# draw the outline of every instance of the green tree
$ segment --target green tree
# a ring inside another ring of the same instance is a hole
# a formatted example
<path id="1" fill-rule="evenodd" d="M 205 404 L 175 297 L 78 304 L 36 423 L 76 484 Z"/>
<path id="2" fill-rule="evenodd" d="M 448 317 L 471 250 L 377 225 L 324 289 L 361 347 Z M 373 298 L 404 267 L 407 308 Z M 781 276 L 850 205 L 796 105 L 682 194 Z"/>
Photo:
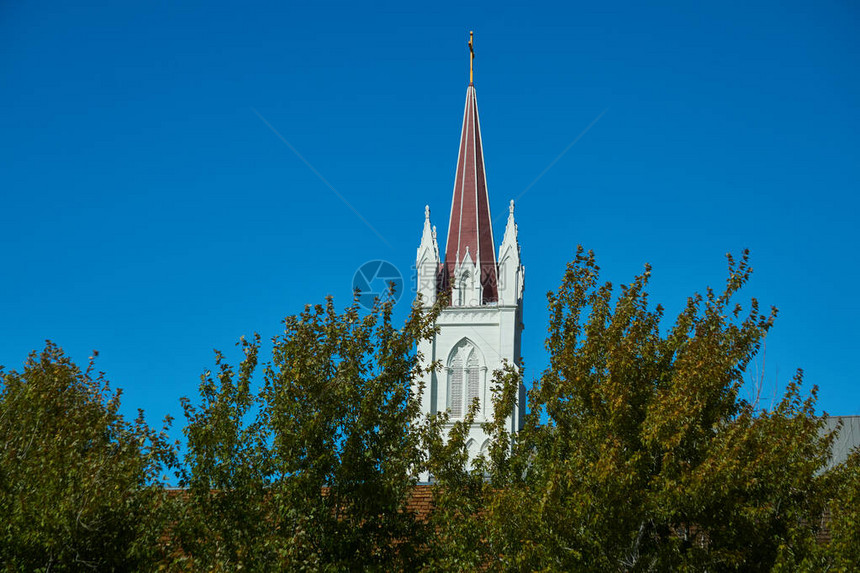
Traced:
<path id="1" fill-rule="evenodd" d="M 168 419 L 161 433 L 148 428 L 142 414 L 131 424 L 119 414 L 120 391 L 112 391 L 101 373 L 93 377 L 93 360 L 83 373 L 56 345 L 48 342 L 43 352 L 30 354 L 21 372 L 0 370 L 0 562 L 6 570 L 37 571 L 65 571 L 96 570 L 131 571 L 151 568 L 161 553 L 160 539 L 165 533 L 168 506 L 165 502 L 161 471 L 175 462 L 175 452 L 166 435 Z"/>
<path id="2" fill-rule="evenodd" d="M 427 554 L 422 568 L 426 571 L 472 571 L 482 569 L 487 560 L 485 537 L 485 508 L 487 488 L 481 469 L 470 463 L 467 445 L 470 427 L 478 410 L 478 400 L 474 400 L 463 419 L 455 421 L 447 432 L 444 428 L 450 419 L 447 412 L 428 416 L 422 429 L 423 446 L 428 455 L 427 469 L 435 483 L 433 490 L 434 507 L 428 518 Z"/>
<path id="3" fill-rule="evenodd" d="M 820 555 L 815 563 L 821 571 L 855 571 L 860 561 L 860 449 L 855 449 L 847 460 L 832 470 L 832 485 L 834 493 L 828 502 L 826 523 L 829 535 L 829 541 L 820 547 Z"/>
<path id="4" fill-rule="evenodd" d="M 580 248 L 558 292 L 549 294 L 550 323 L 547 344 L 551 364 L 529 392 L 530 411 L 523 430 L 513 439 L 492 426 L 496 444 L 481 469 L 491 480 L 471 498 L 483 517 L 480 523 L 487 567 L 500 570 L 615 571 L 679 570 L 756 571 L 810 567 L 817 550 L 815 538 L 829 488 L 825 469 L 832 437 L 821 437 L 822 420 L 814 413 L 815 388 L 807 399 L 800 395 L 801 373 L 789 384 L 779 405 L 766 412 L 740 397 L 746 369 L 776 317 L 776 309 L 764 316 L 754 298 L 747 313 L 733 300 L 751 274 L 746 251 L 738 263 L 729 256 L 729 275 L 724 291 L 692 297 L 667 333 L 661 332 L 662 307 L 650 308 L 646 291 L 650 269 L 621 289 L 614 301 L 612 284 L 601 284 L 595 257 Z M 496 407 L 499 416 L 510 411 L 517 373 L 499 373 Z"/>
<path id="5" fill-rule="evenodd" d="M 752 273 L 746 252 L 738 263 L 729 256 L 729 276 L 723 291 L 693 296 L 668 331 L 661 325 L 663 310 L 648 304 L 649 268 L 615 296 L 611 284 L 601 284 L 594 255 L 580 249 L 557 292 L 549 294 L 549 366 L 532 387 L 524 430 L 511 436 L 504 425 L 514 406 L 523 372 L 508 363 L 494 374 L 493 419 L 483 425 L 491 440 L 486 456 L 470 461 L 465 444 L 478 404 L 450 428 L 447 413 L 423 417 L 420 412 L 422 360 L 416 342 L 432 336 L 442 301 L 428 313 L 415 306 L 401 329 L 392 324 L 393 299 L 388 297 L 363 314 L 356 301 L 339 314 L 330 300 L 284 320 L 284 334 L 272 340 L 271 360 L 260 366 L 261 339 L 239 341 L 244 358 L 235 369 L 216 351 L 216 369 L 201 376 L 199 403 L 183 400 L 187 426 L 180 492 L 168 496 L 159 472 L 177 464 L 175 448 L 140 417 L 131 424 L 119 416 L 119 396 L 91 363 L 83 373 L 53 343 L 28 358 L 21 372 L 0 373 L 0 562 L 8 570 L 201 570 L 650 571 L 849 571 L 857 565 L 859 540 L 860 452 L 835 469 L 826 470 L 833 436 L 822 434 L 822 418 L 815 414 L 815 389 L 803 397 L 799 371 L 776 406 L 767 411 L 741 397 L 746 373 L 777 313 L 761 314 L 754 298 L 746 311 L 733 301 Z M 435 509 L 427 516 L 414 515 L 408 504 L 419 475 L 428 471 L 435 480 Z M 828 518 L 831 541 L 815 539 Z"/>
<path id="6" fill-rule="evenodd" d="M 188 451 L 183 482 L 188 488 L 186 516 L 177 532 L 190 568 L 248 568 L 256 570 L 414 570 L 426 549 L 424 524 L 407 510 L 408 499 L 425 463 L 420 416 L 420 392 L 412 392 L 411 383 L 421 371 L 420 357 L 415 350 L 418 339 L 432 335 L 435 313 L 424 314 L 416 306 L 401 329 L 392 326 L 393 298 L 388 298 L 363 315 L 357 301 L 340 314 L 331 299 L 285 320 L 285 333 L 273 341 L 271 362 L 265 365 L 259 389 L 254 387 L 253 378 L 258 365 L 259 340 L 241 342 L 246 356 L 236 372 L 217 355 L 218 375 L 205 374 L 200 389 L 201 405 L 186 404 Z"/>

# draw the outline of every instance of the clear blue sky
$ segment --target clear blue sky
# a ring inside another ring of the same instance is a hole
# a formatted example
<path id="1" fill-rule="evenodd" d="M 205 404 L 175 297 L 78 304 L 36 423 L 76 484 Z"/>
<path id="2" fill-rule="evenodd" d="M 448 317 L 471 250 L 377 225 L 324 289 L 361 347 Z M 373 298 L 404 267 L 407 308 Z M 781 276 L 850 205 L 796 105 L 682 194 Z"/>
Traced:
<path id="1" fill-rule="evenodd" d="M 517 214 L 527 279 L 524 352 L 529 380 L 545 366 L 546 291 L 555 288 L 578 243 L 595 250 L 607 280 L 625 283 L 649 261 L 653 266 L 652 297 L 675 314 L 689 294 L 723 283 L 726 253 L 751 248 L 755 277 L 745 292 L 782 313 L 766 345 L 765 384 L 771 393 L 802 366 L 808 384 L 821 386 L 820 407 L 834 414 L 860 414 L 860 265 L 858 231 L 860 164 L 860 9 L 850 1 L 714 3 L 706 9 L 686 3 L 646 6 L 614 2 L 528 6 L 495 2 L 415 7 L 405 1 L 372 8 L 365 4 L 163 2 L 3 3 L 0 19 L 0 364 L 19 369 L 27 353 L 52 338 L 81 364 L 98 348 L 98 365 L 124 393 L 124 411 L 143 407 L 152 422 L 179 410 L 180 395 L 195 397 L 199 374 L 212 366 L 213 347 L 236 358 L 235 340 L 256 331 L 267 338 L 280 332 L 279 320 L 330 293 L 343 305 L 350 300 L 353 271 L 368 259 L 388 259 L 408 276 L 420 238 L 424 205 L 429 203 L 441 237 L 445 236 L 468 73 L 466 38 L 475 29 L 476 77 L 496 238 L 499 243 L 509 199 L 519 196 Z M 261 115 L 367 220 L 369 227 L 269 129 Z M 599 120 L 533 185 L 534 180 L 599 116 Z"/>

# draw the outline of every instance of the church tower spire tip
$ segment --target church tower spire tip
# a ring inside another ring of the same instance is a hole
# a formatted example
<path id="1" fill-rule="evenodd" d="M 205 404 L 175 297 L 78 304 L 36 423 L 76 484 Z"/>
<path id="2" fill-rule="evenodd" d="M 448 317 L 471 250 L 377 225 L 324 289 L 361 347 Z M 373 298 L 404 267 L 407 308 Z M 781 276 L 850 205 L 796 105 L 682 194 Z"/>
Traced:
<path id="1" fill-rule="evenodd" d="M 474 76 L 473 71 L 474 71 L 473 66 L 475 55 L 473 44 L 473 40 L 474 32 L 470 30 L 470 38 L 468 44 L 470 52 L 470 85 L 473 85 L 474 80 Z"/>

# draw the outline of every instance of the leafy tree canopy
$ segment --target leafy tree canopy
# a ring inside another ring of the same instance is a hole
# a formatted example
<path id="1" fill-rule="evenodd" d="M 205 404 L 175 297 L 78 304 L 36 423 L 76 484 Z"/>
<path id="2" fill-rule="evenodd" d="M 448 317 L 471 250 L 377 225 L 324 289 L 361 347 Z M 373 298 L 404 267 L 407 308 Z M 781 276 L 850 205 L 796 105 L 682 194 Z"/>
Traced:
<path id="1" fill-rule="evenodd" d="M 828 470 L 832 441 L 815 410 L 815 387 L 805 396 L 799 371 L 775 406 L 766 410 L 741 395 L 747 372 L 775 320 L 776 309 L 762 313 L 755 298 L 744 306 L 735 301 L 751 274 L 747 252 L 737 261 L 730 257 L 725 287 L 693 296 L 668 327 L 661 307 L 650 305 L 647 289 L 651 268 L 618 290 L 600 280 L 594 254 L 579 249 L 558 290 L 548 294 L 550 366 L 532 384 L 524 430 L 511 436 L 504 423 L 514 407 L 523 372 L 510 363 L 493 375 L 493 420 L 483 426 L 491 439 L 486 455 L 470 461 L 465 444 L 478 404 L 452 426 L 446 413 L 422 416 L 419 389 L 413 384 L 428 367 L 416 350 L 418 341 L 433 336 L 442 300 L 427 314 L 416 304 L 402 328 L 393 326 L 391 296 L 363 313 L 356 302 L 338 313 L 331 299 L 284 320 L 284 334 L 272 339 L 272 360 L 260 364 L 261 338 L 239 341 L 245 359 L 233 367 L 216 351 L 215 368 L 202 374 L 197 401 L 184 399 L 186 447 L 181 461 L 164 433 L 151 430 L 141 418 L 130 424 L 118 414 L 119 397 L 91 364 L 82 372 L 53 344 L 30 356 L 21 372 L 0 373 L 0 560 L 7 570 L 167 570 L 340 571 L 346 570 L 501 571 L 851 571 L 860 558 L 860 454 Z M 433 475 L 434 508 L 428 513 L 416 513 L 413 498 L 419 475 Z M 182 490 L 167 493 L 161 470 L 178 466 Z M 825 520 L 829 538 L 820 538 Z"/>
<path id="2" fill-rule="evenodd" d="M 186 518 L 178 531 L 183 554 L 192 557 L 184 566 L 201 569 L 243 567 L 259 570 L 415 569 L 424 549 L 425 524 L 406 505 L 425 463 L 420 419 L 420 397 L 411 391 L 412 380 L 421 373 L 421 361 L 415 350 L 417 339 L 432 335 L 435 316 L 415 308 L 402 328 L 394 328 L 391 319 L 394 301 L 390 296 L 363 315 L 357 300 L 342 313 L 337 313 L 332 300 L 285 319 L 284 334 L 273 340 L 272 361 L 262 367 L 262 381 L 256 391 L 251 379 L 258 368 L 259 338 L 240 342 L 246 357 L 235 371 L 217 354 L 217 374 L 205 373 L 200 386 L 200 406 L 185 400 L 188 447 L 182 484 L 189 489 Z"/>
<path id="3" fill-rule="evenodd" d="M 55 344 L 48 342 L 43 352 L 30 354 L 22 371 L 0 372 L 0 561 L 6 569 L 27 571 L 136 570 L 148 568 L 159 558 L 165 508 L 160 472 L 175 463 L 175 448 L 167 441 L 166 426 L 160 433 L 148 427 L 141 414 L 134 422 L 128 422 L 119 414 L 120 392 L 111 390 L 102 373 L 94 375 L 92 358 L 86 371 L 81 371 Z"/>
<path id="4" fill-rule="evenodd" d="M 581 250 L 567 268 L 560 290 L 548 295 L 550 319 L 547 343 L 551 364 L 529 391 L 530 410 L 523 431 L 512 437 L 493 424 L 487 426 L 496 442 L 487 459 L 478 461 L 479 472 L 490 478 L 480 487 L 462 488 L 463 473 L 449 483 L 461 493 L 456 503 L 471 510 L 469 518 L 439 526 L 454 530 L 447 538 L 480 538 L 486 543 L 455 549 L 494 570 L 619 571 L 680 570 L 770 570 L 776 567 L 816 569 L 822 562 L 816 541 L 826 500 L 832 494 L 830 477 L 824 472 L 833 437 L 821 435 L 822 419 L 814 413 L 816 388 L 803 398 L 799 371 L 777 406 L 768 412 L 740 397 L 745 373 L 776 317 L 776 308 L 763 315 L 755 298 L 746 311 L 734 299 L 751 274 L 747 253 L 737 262 L 729 255 L 729 274 L 724 289 L 691 297 L 667 333 L 662 330 L 663 308 L 650 306 L 646 290 L 650 268 L 614 295 L 612 284 L 599 282 L 599 269 L 592 253 Z M 519 380 L 514 368 L 497 373 L 496 419 L 509 415 Z M 475 558 L 474 546 L 484 553 Z"/>

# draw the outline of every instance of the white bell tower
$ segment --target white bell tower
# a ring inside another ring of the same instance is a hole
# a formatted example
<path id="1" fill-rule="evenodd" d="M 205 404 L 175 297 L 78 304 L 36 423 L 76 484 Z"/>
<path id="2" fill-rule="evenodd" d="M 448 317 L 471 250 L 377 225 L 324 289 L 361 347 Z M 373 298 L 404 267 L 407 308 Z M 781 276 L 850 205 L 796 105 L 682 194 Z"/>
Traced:
<path id="1" fill-rule="evenodd" d="M 479 409 L 471 428 L 468 443 L 470 456 L 474 458 L 485 450 L 488 440 L 480 425 L 492 416 L 491 384 L 494 371 L 501 368 L 505 361 L 519 368 L 521 364 L 521 345 L 524 268 L 521 263 L 513 201 L 511 201 L 504 236 L 496 259 L 476 98 L 474 85 L 470 83 L 467 93 L 444 261 L 440 257 L 435 227 L 431 225 L 429 207 L 425 208 L 424 228 L 416 260 L 417 290 L 425 307 L 433 306 L 438 292 L 448 291 L 450 298 L 449 305 L 438 318 L 439 331 L 432 341 L 423 341 L 419 348 L 426 362 L 441 361 L 442 368 L 425 376 L 422 412 L 433 413 L 449 410 L 451 422 L 462 419 L 475 397 L 479 402 Z M 515 432 L 522 427 L 521 415 L 525 406 L 525 391 L 521 384 L 517 405 L 505 424 L 509 431 Z"/>

